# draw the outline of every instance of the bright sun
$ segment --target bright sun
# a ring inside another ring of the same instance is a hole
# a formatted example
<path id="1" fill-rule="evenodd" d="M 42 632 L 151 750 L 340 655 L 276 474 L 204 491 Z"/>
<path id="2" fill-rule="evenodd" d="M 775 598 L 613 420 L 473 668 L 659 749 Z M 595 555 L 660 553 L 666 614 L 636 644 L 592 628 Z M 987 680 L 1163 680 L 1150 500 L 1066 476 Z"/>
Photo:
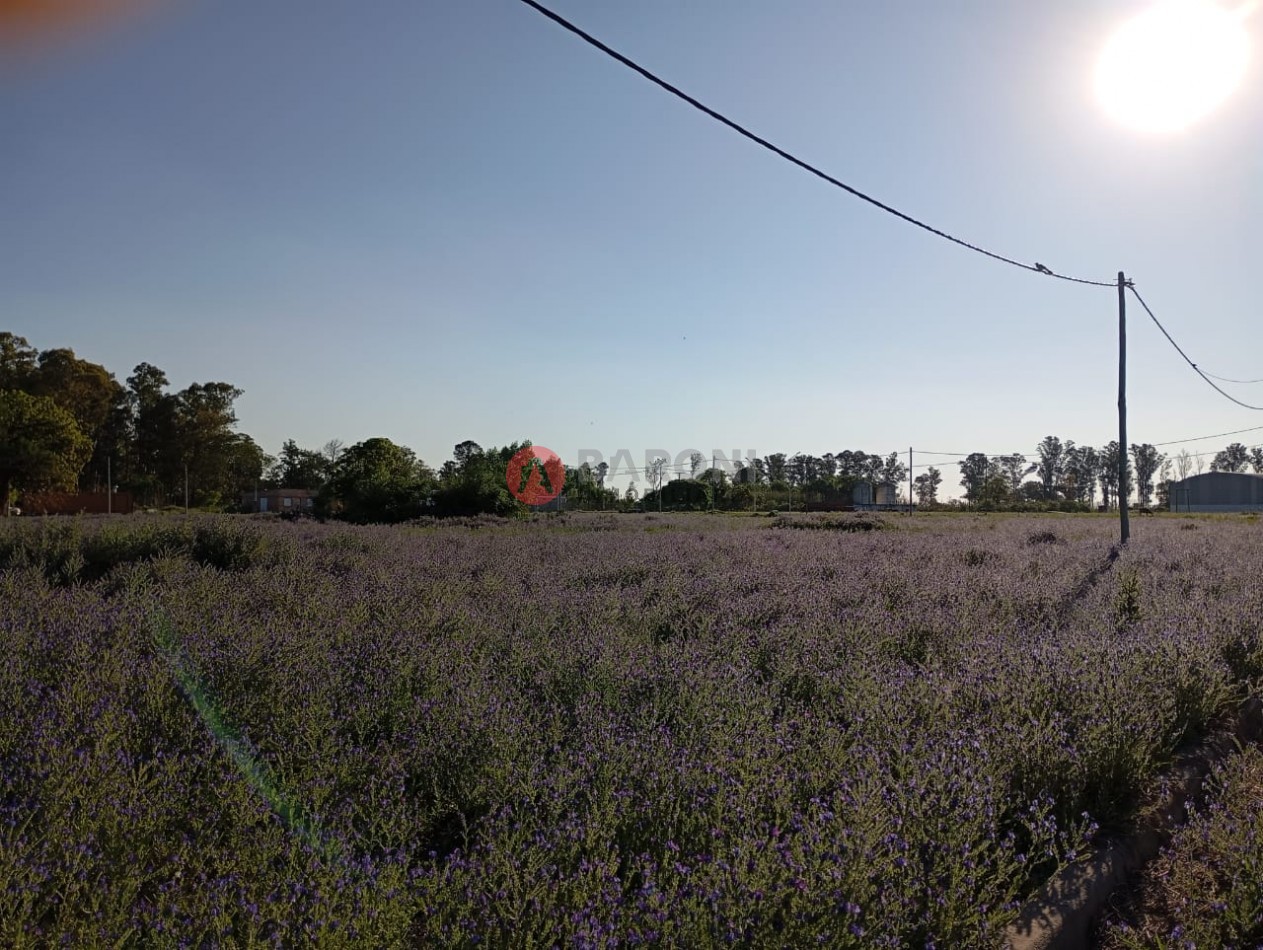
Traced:
<path id="1" fill-rule="evenodd" d="M 1156 5 L 1123 24 L 1109 40 L 1100 57 L 1096 72 L 1096 95 L 1107 112 L 1122 124 L 1143 132 L 1166 133 L 1182 131 L 1214 110 L 1234 91 L 1244 77 L 1249 56 L 1249 41 L 1243 22 L 1258 0 L 1229 11 L 1209 0 L 1161 0 Z"/>

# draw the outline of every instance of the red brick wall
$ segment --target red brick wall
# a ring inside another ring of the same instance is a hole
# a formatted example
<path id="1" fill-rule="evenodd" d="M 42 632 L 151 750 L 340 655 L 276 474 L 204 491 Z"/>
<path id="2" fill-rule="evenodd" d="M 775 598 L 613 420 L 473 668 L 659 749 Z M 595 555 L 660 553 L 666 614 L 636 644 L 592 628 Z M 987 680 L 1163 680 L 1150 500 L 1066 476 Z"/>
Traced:
<path id="1" fill-rule="evenodd" d="M 79 493 L 46 492 L 24 494 L 19 498 L 18 505 L 24 515 L 50 514 L 105 513 L 110 506 L 114 513 L 129 514 L 133 511 L 133 500 L 130 493 L 115 493 L 111 504 L 105 493 Z"/>

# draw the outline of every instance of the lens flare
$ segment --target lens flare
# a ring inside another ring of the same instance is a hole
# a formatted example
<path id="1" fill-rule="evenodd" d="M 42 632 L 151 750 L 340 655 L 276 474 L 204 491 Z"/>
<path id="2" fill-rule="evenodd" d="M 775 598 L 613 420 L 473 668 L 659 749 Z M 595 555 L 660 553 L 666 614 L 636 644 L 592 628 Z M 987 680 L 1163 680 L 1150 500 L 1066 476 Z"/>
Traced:
<path id="1" fill-rule="evenodd" d="M 140 8 L 155 6 L 159 0 L 0 0 L 0 47 L 8 51 L 34 49 L 38 51 L 70 38 L 99 32 L 109 28 L 119 21 L 135 14 Z"/>

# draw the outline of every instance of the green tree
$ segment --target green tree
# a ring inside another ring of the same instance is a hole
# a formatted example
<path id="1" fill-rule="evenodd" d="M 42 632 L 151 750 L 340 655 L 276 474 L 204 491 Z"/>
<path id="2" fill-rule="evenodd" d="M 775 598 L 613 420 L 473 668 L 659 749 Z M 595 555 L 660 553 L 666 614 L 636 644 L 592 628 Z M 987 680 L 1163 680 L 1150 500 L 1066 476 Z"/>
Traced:
<path id="1" fill-rule="evenodd" d="M 1008 504 L 1012 495 L 1009 479 L 1003 473 L 993 473 L 987 477 L 979 494 L 978 502 L 981 507 L 994 509 L 1003 508 Z"/>
<path id="2" fill-rule="evenodd" d="M 767 476 L 771 484 L 776 487 L 784 487 L 787 482 L 787 456 L 783 453 L 775 453 L 767 456 L 765 460 Z"/>
<path id="3" fill-rule="evenodd" d="M 919 504 L 923 506 L 929 506 L 937 503 L 937 491 L 942 481 L 942 475 L 939 469 L 932 466 L 925 472 L 915 477 L 914 486 Z"/>
<path id="4" fill-rule="evenodd" d="M 122 460 L 126 445 L 126 391 L 103 366 L 78 358 L 72 349 L 55 349 L 41 352 L 36 371 L 29 376 L 27 391 L 34 395 L 46 396 L 71 413 L 80 431 L 91 443 L 93 451 L 82 477 L 101 485 L 106 479 L 106 458 Z"/>
<path id="5" fill-rule="evenodd" d="M 183 480 L 186 465 L 190 487 L 197 504 L 215 506 L 235 502 L 231 465 L 238 446 L 239 434 L 233 431 L 237 420 L 233 406 L 243 391 L 225 382 L 193 383 L 175 396 L 175 441 L 165 447 L 164 456 L 168 480 L 167 485 L 172 492 Z"/>
<path id="6" fill-rule="evenodd" d="M 316 491 L 327 481 L 332 463 L 324 451 L 314 451 L 301 448 L 293 439 L 284 441 L 280 454 L 268 474 L 269 479 L 279 487 L 283 487 Z"/>
<path id="7" fill-rule="evenodd" d="M 1227 472 L 1234 473 L 1245 472 L 1250 465 L 1251 457 L 1249 450 L 1241 443 L 1232 443 L 1223 450 L 1216 454 L 1211 465 L 1211 472 Z"/>
<path id="8" fill-rule="evenodd" d="M 529 440 L 499 448 L 493 447 L 485 450 L 475 442 L 465 441 L 454 447 L 454 460 L 444 464 L 435 499 L 435 513 L 442 515 L 469 515 L 483 513 L 492 513 L 504 515 L 519 515 L 529 510 L 510 493 L 506 477 L 509 460 L 519 451 L 531 445 Z"/>
<path id="9" fill-rule="evenodd" d="M 987 481 L 990 467 L 990 461 L 984 453 L 972 453 L 959 463 L 961 475 L 961 484 L 965 491 L 966 500 L 972 504 L 980 501 L 983 489 Z"/>
<path id="10" fill-rule="evenodd" d="M 417 459 L 411 449 L 380 437 L 366 440 L 343 450 L 328 481 L 323 485 L 317 498 L 318 510 L 324 514 L 333 514 L 357 523 L 395 523 L 420 516 L 428 510 L 436 485 L 433 473 Z"/>
<path id="11" fill-rule="evenodd" d="M 1120 448 L 1117 441 L 1111 441 L 1099 452 L 1101 465 L 1098 476 L 1102 489 L 1104 503 L 1109 506 L 1112 498 L 1115 505 L 1126 504 L 1130 496 L 1131 486 L 1131 467 L 1125 452 L 1120 454 Z M 1125 466 L 1124 473 L 1125 481 L 1120 485 L 1119 472 L 1120 462 Z"/>
<path id="12" fill-rule="evenodd" d="M 1045 499 L 1052 499 L 1055 495 L 1055 488 L 1060 481 L 1064 470 L 1065 447 L 1059 438 L 1049 435 L 1042 440 L 1037 447 L 1039 459 L 1037 473 L 1043 486 Z"/>
<path id="13" fill-rule="evenodd" d="M 169 489 L 183 479 L 183 461 L 180 455 L 178 402 L 174 396 L 166 392 L 168 380 L 163 370 L 148 363 L 139 363 L 127 381 L 129 407 L 133 422 L 133 433 L 129 485 L 148 503 L 162 503 Z"/>
<path id="14" fill-rule="evenodd" d="M 1251 452 L 1251 464 L 1255 473 L 1263 474 L 1263 447 L 1255 446 Z"/>
<path id="15" fill-rule="evenodd" d="M 38 351 L 24 338 L 4 330 L 0 335 L 0 390 L 18 390 L 27 391 L 31 379 L 38 370 Z"/>
<path id="16" fill-rule="evenodd" d="M 6 517 L 13 490 L 72 489 L 90 453 L 90 445 L 79 429 L 72 415 L 49 398 L 35 396 L 16 390 L 0 390 L 0 498 Z"/>
<path id="17" fill-rule="evenodd" d="M 1132 444 L 1130 448 L 1134 466 L 1139 504 L 1143 507 L 1148 507 L 1153 490 L 1153 478 L 1165 458 L 1152 444 Z"/>
<path id="18" fill-rule="evenodd" d="M 1076 446 L 1066 453 L 1064 474 L 1062 484 L 1067 495 L 1072 500 L 1080 502 L 1086 501 L 1090 504 L 1094 501 L 1096 486 L 1100 465 L 1100 459 L 1096 449 L 1090 446 Z"/>
<path id="19" fill-rule="evenodd" d="M 897 452 L 892 452 L 881 462 L 880 480 L 898 486 L 902 485 L 906 480 L 908 472 L 906 465 L 902 462 Z"/>
<path id="20" fill-rule="evenodd" d="M 226 507 L 236 506 L 243 496 L 253 492 L 264 480 L 265 472 L 276 463 L 251 437 L 243 433 L 234 433 L 226 447 L 225 479 L 222 500 Z"/>
<path id="21" fill-rule="evenodd" d="M 1008 455 L 998 456 L 995 460 L 1004 476 L 1008 480 L 1010 493 L 1014 495 L 1018 493 L 1026 473 L 1026 457 L 1020 453 Z"/>
<path id="22" fill-rule="evenodd" d="M 479 444 L 468 439 L 456 445 L 453 451 L 453 459 L 457 472 L 462 472 L 468 467 L 481 461 L 485 452 Z"/>

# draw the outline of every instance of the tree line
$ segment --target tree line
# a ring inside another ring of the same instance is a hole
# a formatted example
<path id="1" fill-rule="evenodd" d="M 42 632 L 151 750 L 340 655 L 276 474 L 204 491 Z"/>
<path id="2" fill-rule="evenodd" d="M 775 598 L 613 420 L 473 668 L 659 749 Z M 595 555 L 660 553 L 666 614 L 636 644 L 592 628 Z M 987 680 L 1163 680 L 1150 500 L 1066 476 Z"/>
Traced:
<path id="1" fill-rule="evenodd" d="M 1132 444 L 1120 460 L 1120 444 L 1114 440 L 1099 449 L 1050 435 L 1041 440 L 1030 463 L 1022 454 L 989 457 L 981 452 L 968 455 L 959 465 L 966 500 L 972 504 L 995 508 L 1041 502 L 1060 502 L 1089 507 L 1096 505 L 1096 492 L 1099 487 L 1102 507 L 1116 509 L 1121 502 L 1130 504 L 1133 494 L 1138 505 L 1167 507 L 1169 485 L 1205 470 L 1204 456 L 1183 450 L 1172 458 L 1148 443 Z M 1214 455 L 1209 471 L 1244 472 L 1252 466 L 1256 473 L 1263 473 L 1263 450 L 1233 443 Z M 1029 474 L 1037 476 L 1035 481 L 1024 481 Z"/>
<path id="2" fill-rule="evenodd" d="M 243 391 L 226 382 L 195 383 L 179 391 L 171 391 L 164 371 L 148 363 L 139 363 L 124 384 L 103 366 L 78 357 L 71 348 L 37 351 L 23 337 L 0 331 L 0 498 L 9 499 L 17 491 L 103 491 L 108 479 L 121 490 L 131 491 L 143 504 L 158 505 L 184 498 L 184 483 L 196 486 L 195 504 L 219 507 L 262 476 L 268 456 L 249 436 L 236 431 L 234 404 Z"/>
<path id="3" fill-rule="evenodd" d="M 316 450 L 287 439 L 277 457 L 270 456 L 248 435 L 238 431 L 234 404 L 243 391 L 227 382 L 195 383 L 173 392 L 163 370 L 142 361 L 122 383 L 108 370 L 64 348 L 37 351 L 23 337 L 0 331 L 0 498 L 12 500 L 16 493 L 45 490 L 102 491 L 108 483 L 133 494 L 142 506 L 184 503 L 186 487 L 191 505 L 231 511 L 254 490 L 273 488 L 307 489 L 315 494 L 317 514 L 357 521 L 399 521 L 430 514 L 522 513 L 525 509 L 509 491 L 504 476 L 509 459 L 529 441 L 486 449 L 469 439 L 454 446 L 452 458 L 434 470 L 410 449 L 380 437 L 347 446 L 335 438 Z M 750 509 L 794 506 L 812 501 L 847 503 L 857 484 L 907 486 L 908 468 L 898 453 L 880 454 L 848 450 L 821 455 L 776 453 L 740 462 L 730 469 L 712 465 L 695 452 L 686 475 L 668 480 L 667 459 L 655 459 L 642 474 L 648 482 L 643 496 L 632 486 L 621 495 L 605 484 L 608 465 L 567 467 L 563 493 L 566 506 L 588 508 Z M 1205 470 L 1204 457 L 1183 451 L 1170 458 L 1151 444 L 1132 444 L 1125 455 L 1126 481 L 1120 488 L 1118 442 L 1096 448 L 1049 435 L 1036 446 L 1034 456 L 970 454 L 958 463 L 965 500 L 973 508 L 1095 507 L 1098 490 L 1106 508 L 1135 495 L 1140 505 L 1165 504 L 1168 483 Z M 1263 448 L 1233 443 L 1213 456 L 1210 471 L 1263 472 Z M 932 465 L 912 480 L 913 499 L 926 508 L 937 505 L 944 472 Z"/>

